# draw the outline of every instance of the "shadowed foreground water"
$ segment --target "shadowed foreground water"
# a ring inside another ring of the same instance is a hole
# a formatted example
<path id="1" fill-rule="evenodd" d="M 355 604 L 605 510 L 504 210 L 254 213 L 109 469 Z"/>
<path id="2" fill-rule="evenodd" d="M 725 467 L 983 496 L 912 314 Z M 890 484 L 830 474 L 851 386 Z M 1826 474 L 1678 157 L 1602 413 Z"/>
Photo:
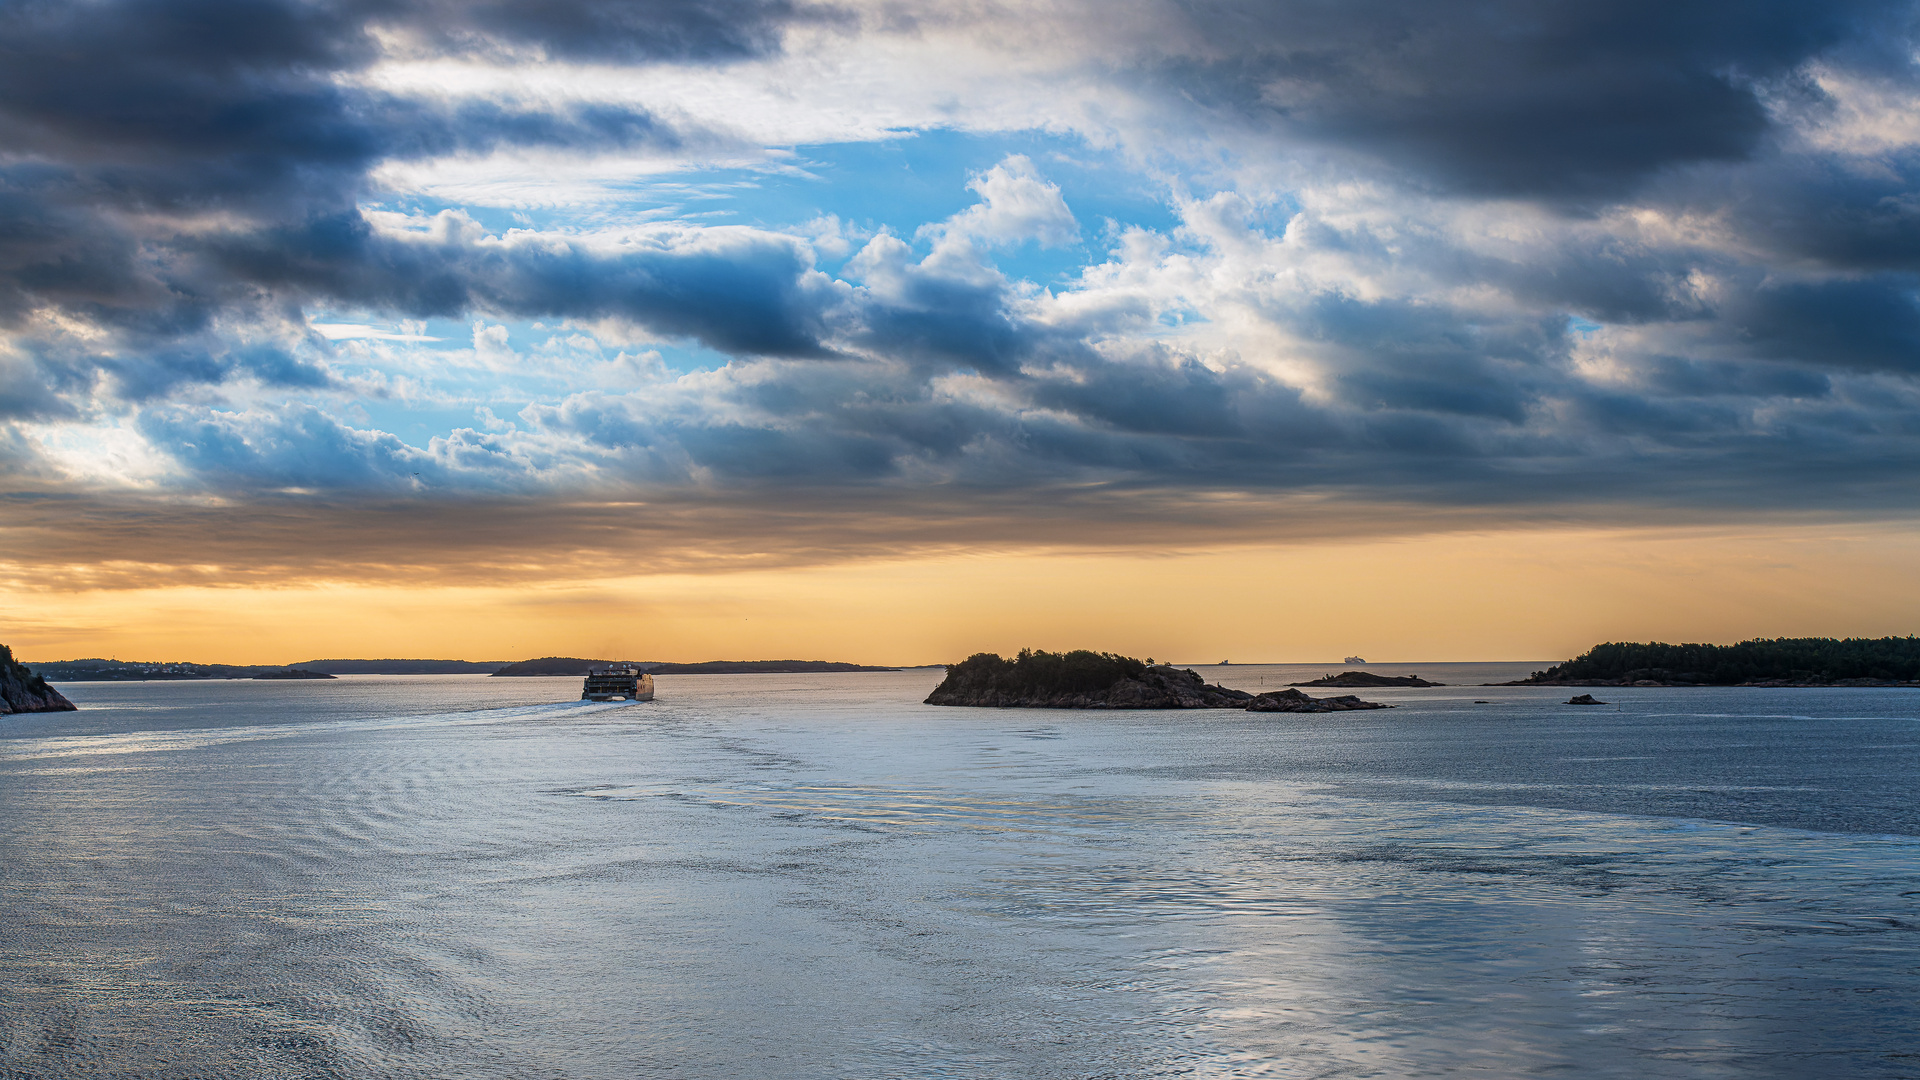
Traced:
<path id="1" fill-rule="evenodd" d="M 1044 1077 L 1249 1076 L 1920 1077 L 1920 691 L 1633 689 L 1602 692 L 1617 708 L 1564 707 L 1566 691 L 1468 687 L 1368 692 L 1402 708 L 1368 714 L 1100 713 L 942 709 L 917 705 L 938 674 L 662 677 L 654 704 L 579 704 L 571 681 L 364 677 L 323 683 L 67 684 L 82 713 L 0 719 L 0 1077 Z M 1237 667 L 1202 672 L 1256 690 L 1294 669 Z M 1512 677 L 1529 666 L 1429 666 L 1431 675 Z"/>

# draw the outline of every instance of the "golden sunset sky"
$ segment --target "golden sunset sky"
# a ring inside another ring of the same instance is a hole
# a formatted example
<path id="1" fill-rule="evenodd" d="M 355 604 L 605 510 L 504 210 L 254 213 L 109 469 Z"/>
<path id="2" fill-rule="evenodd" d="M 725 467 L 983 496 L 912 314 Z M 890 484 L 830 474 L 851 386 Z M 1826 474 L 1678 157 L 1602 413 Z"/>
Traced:
<path id="1" fill-rule="evenodd" d="M 1088 647 L 1186 662 L 1330 662 L 1356 652 L 1372 661 L 1563 660 L 1602 640 L 1732 641 L 1753 636 L 1883 636 L 1910 632 L 1914 590 L 1920 586 L 1920 539 L 1904 524 L 1874 526 L 1596 530 L 1542 529 L 1192 550 L 1167 555 L 1120 551 L 982 551 L 804 567 L 421 587 L 398 582 L 94 589 L 47 593 L 15 588 L 4 596 L 16 650 L 29 661 L 89 656 L 266 664 L 339 657 L 418 657 L 490 660 L 552 655 L 680 661 L 759 658 L 833 659 L 895 665 L 953 662 L 975 651 Z"/>

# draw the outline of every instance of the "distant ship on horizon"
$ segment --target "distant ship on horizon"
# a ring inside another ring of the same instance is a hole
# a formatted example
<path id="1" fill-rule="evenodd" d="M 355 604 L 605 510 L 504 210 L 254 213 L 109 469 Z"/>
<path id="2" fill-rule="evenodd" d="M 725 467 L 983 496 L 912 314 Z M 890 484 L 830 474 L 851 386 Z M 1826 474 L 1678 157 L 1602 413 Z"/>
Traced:
<path id="1" fill-rule="evenodd" d="M 1350 664 L 1363 664 L 1367 662 L 1363 657 L 1357 656 L 1348 656 L 1343 659 L 1343 663 Z"/>
<path id="2" fill-rule="evenodd" d="M 581 700 L 606 701 L 651 701 L 654 697 L 654 685 L 650 674 L 643 673 L 635 667 L 624 665 L 590 669 L 583 686 Z"/>

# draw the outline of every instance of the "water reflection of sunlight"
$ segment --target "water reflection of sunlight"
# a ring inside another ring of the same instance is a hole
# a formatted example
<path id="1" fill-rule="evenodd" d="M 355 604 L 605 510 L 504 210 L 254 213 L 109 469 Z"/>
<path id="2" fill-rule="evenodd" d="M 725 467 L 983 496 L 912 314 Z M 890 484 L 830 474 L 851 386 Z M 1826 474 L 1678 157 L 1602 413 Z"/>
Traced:
<path id="1" fill-rule="evenodd" d="M 1165 822 L 1185 814 L 1157 804 L 1109 797 L 1045 799 L 930 789 L 914 789 L 852 784 L 804 784 L 780 787 L 711 789 L 605 786 L 558 790 L 554 794 L 617 801 L 666 796 L 696 799 L 713 805 L 761 808 L 820 819 L 916 829 L 958 825 L 974 829 L 1041 831 L 1064 827 L 1111 825 L 1150 817 Z"/>

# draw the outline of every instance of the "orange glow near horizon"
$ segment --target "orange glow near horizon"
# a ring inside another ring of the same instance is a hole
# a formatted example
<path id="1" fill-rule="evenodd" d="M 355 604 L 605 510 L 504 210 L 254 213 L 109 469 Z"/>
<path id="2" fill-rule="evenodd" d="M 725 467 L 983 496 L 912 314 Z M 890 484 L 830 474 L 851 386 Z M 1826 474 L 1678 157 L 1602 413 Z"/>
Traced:
<path id="1" fill-rule="evenodd" d="M 1168 555 L 1017 552 L 722 574 L 672 575 L 490 588 L 327 587 L 260 589 L 183 588 L 8 595 L 0 621 L 0 639 L 27 663 L 87 657 L 267 664 L 345 657 L 515 660 L 548 655 L 678 661 L 794 658 L 904 665 L 955 661 L 973 652 L 1086 647 L 1185 662 L 1328 662 L 1353 652 L 1375 661 L 1558 660 L 1605 640 L 1729 641 L 1774 636 L 1883 636 L 1915 633 L 1920 531 L 1906 524 L 1727 530 L 1510 530 L 1402 539 L 1211 550 Z"/>

